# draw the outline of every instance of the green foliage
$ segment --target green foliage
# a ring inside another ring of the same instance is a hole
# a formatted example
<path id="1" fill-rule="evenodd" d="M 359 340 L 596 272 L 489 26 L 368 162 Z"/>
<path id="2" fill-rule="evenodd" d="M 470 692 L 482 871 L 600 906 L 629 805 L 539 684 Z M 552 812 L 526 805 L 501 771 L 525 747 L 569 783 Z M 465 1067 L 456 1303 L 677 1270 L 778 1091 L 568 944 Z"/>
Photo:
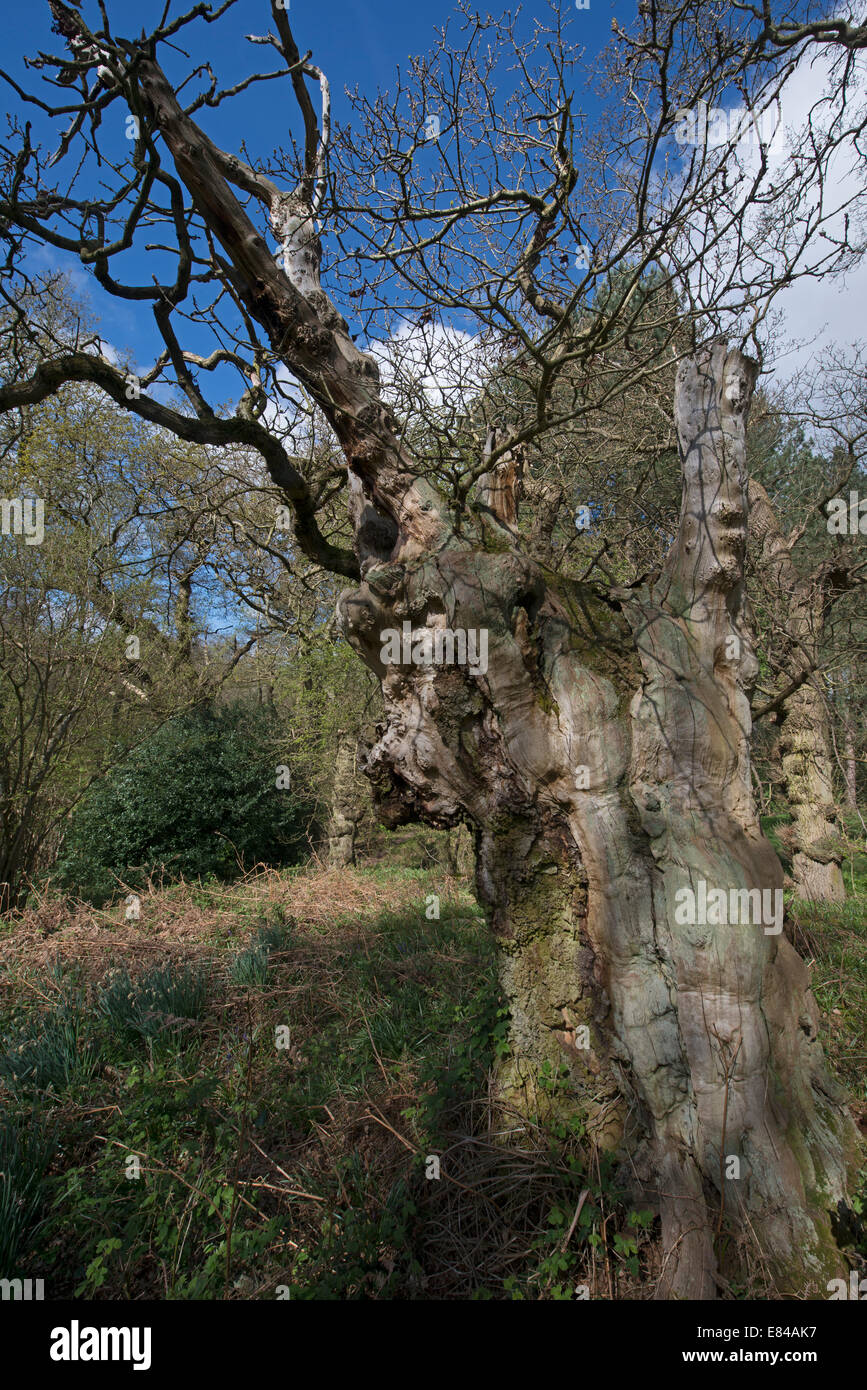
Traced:
<path id="1" fill-rule="evenodd" d="M 283 921 L 259 927 L 250 945 L 236 956 L 229 969 L 229 976 L 236 984 L 250 988 L 263 987 L 267 982 L 269 973 L 271 953 L 287 945 L 289 927 Z"/>
<path id="2" fill-rule="evenodd" d="M 290 1284 L 293 1298 L 358 1298 L 414 1295 L 425 1239 L 417 1208 L 421 1177 L 404 1149 L 399 1173 L 363 1156 L 347 1134 L 320 1172 L 305 1166 L 327 1106 L 361 1106 L 386 1065 L 399 1095 L 406 1095 L 405 1077 L 424 1065 L 432 1077 L 447 1058 L 467 1055 L 481 1076 L 491 1061 L 463 1031 L 476 1006 L 461 1003 L 470 966 L 492 980 L 490 950 L 479 913 L 464 900 L 445 899 L 442 921 L 427 921 L 423 910 L 431 879 L 404 871 L 393 875 L 418 900 L 411 909 L 385 911 L 360 934 L 352 915 L 320 935 L 325 970 L 316 966 L 319 933 L 301 932 L 271 905 L 253 921 L 253 936 L 240 953 L 235 942 L 249 920 L 244 890 L 221 889 L 227 932 L 214 932 L 212 955 L 221 956 L 229 980 L 249 972 L 243 995 L 205 988 L 200 966 L 161 968 L 137 977 L 116 969 L 89 995 L 68 988 L 63 999 L 78 1010 L 77 1035 L 96 1049 L 104 1065 L 54 1111 L 60 1128 L 58 1172 L 48 1178 L 49 1216 L 23 1238 L 19 1273 L 39 1272 L 57 1297 L 273 1298 L 278 1283 Z M 292 997 L 293 1053 L 274 1048 L 274 1021 L 286 1018 L 280 998 Z M 16 1006 L 16 1028 L 35 1038 L 40 1017 L 25 1002 Z M 259 1151 L 277 1156 L 290 1188 L 309 1197 L 277 1197 L 284 1178 Z M 26 1134 L 29 1113 L 22 1097 L 13 1114 L 18 1133 Z M 140 1178 L 127 1176 L 130 1155 L 140 1158 Z M 378 870 L 370 878 L 389 886 L 390 875 Z M 265 988 L 251 978 L 262 965 Z"/>
<path id="3" fill-rule="evenodd" d="M 836 1072 L 862 1103 L 867 1102 L 867 1081 L 865 1077 L 865 1039 L 867 1031 L 867 880 L 851 872 L 844 861 L 844 873 L 851 896 L 841 903 L 808 902 L 791 897 L 787 902 L 787 912 L 792 922 L 794 943 L 802 954 L 817 961 L 818 966 L 813 973 L 813 987 L 821 1013 L 819 1039 Z"/>
<path id="4" fill-rule="evenodd" d="M 422 1078 L 429 1083 L 420 1106 L 407 1110 L 406 1117 L 415 1119 L 427 1130 L 435 1132 L 444 1114 L 452 1108 L 465 1102 L 483 1088 L 487 1074 L 495 1063 L 507 1059 L 510 1049 L 508 1040 L 510 1015 L 495 977 L 486 974 L 472 995 L 453 1006 L 449 1022 L 452 1041 L 447 1059 L 437 1057 L 434 1064 L 423 1065 Z"/>
<path id="5" fill-rule="evenodd" d="M 61 1091 L 74 1081 L 87 1079 L 97 1067 L 98 1059 L 93 1043 L 81 1035 L 81 1019 L 74 1007 L 64 1004 L 40 1020 L 38 1035 L 34 1038 L 21 1038 L 0 1055 L 0 1076 L 17 1085 L 31 1085 L 40 1090 L 50 1088 Z"/>
<path id="6" fill-rule="evenodd" d="M 200 892 L 221 919 L 207 927 L 212 980 L 246 978 L 244 991 L 206 988 L 201 964 L 109 976 L 88 995 L 77 980 L 53 974 L 5 1005 L 7 1029 L 35 1043 L 53 1015 L 74 1018 L 78 1052 L 100 1057 L 96 1071 L 59 1073 L 39 1098 L 48 1113 L 35 1124 L 27 1085 L 12 1085 L 0 1145 L 0 1171 L 11 1174 L 0 1200 L 22 1216 L 10 1225 L 10 1274 L 44 1276 L 54 1297 L 211 1299 L 272 1297 L 286 1284 L 293 1300 L 451 1298 L 567 1301 L 584 1296 L 630 1298 L 646 1285 L 650 1247 L 658 1238 L 658 1221 L 628 1195 L 629 1171 L 590 1144 L 579 1119 L 549 1123 L 524 1116 L 515 1139 L 491 1132 L 486 1083 L 498 1059 L 508 1056 L 508 1013 L 498 990 L 494 956 L 481 916 L 466 895 L 443 896 L 441 920 L 424 918 L 425 894 L 442 886 L 432 875 L 377 870 L 358 875 L 393 905 L 362 920 L 354 897 L 335 902 L 327 924 L 285 922 L 269 875 L 267 905 L 245 884 Z M 832 925 L 816 910 L 801 919 L 823 965 L 839 958 L 853 1016 L 863 1000 L 863 901 L 859 921 L 841 904 Z M 558 1101 L 568 1099 L 568 1069 L 548 1064 L 538 1077 L 539 1090 Z M 863 1254 L 863 1191 L 846 1214 L 849 1245 Z M 858 1064 L 847 1015 L 836 1054 Z M 275 1048 L 274 1026 L 291 1021 L 292 1048 Z M 32 1003 L 54 988 L 58 999 L 50 1013 Z M 441 1157 L 441 1180 L 426 1176 L 426 1158 Z M 51 1126 L 56 1136 L 44 1150 L 28 1148 Z M 127 1175 L 129 1155 L 140 1158 L 140 1177 Z M 840 983 L 823 986 L 839 1008 Z M 0 1205 L 0 1251 L 6 1232 Z"/>
<path id="7" fill-rule="evenodd" d="M 392 1183 L 381 1202 L 371 1202 L 371 1179 L 356 1153 L 340 1162 L 337 1169 L 347 1205 L 340 1213 L 330 1212 L 321 1220 L 317 1242 L 301 1248 L 293 1257 L 291 1273 L 293 1296 L 300 1300 L 341 1300 L 371 1297 L 401 1297 L 422 1269 L 412 1249 L 418 1210 L 407 1181 L 403 1177 Z"/>
<path id="8" fill-rule="evenodd" d="M 68 1212 L 73 1209 L 82 1228 L 72 1251 L 63 1252 L 77 1297 L 129 1296 L 158 1261 L 163 1298 L 192 1299 L 221 1297 L 226 1295 L 227 1242 L 231 1242 L 230 1279 L 239 1280 L 280 1237 L 275 1219 L 258 1220 L 250 1226 L 233 1222 L 237 1188 L 229 1176 L 234 1171 L 238 1146 L 237 1132 L 247 1101 L 234 1073 L 222 1081 L 214 1074 L 186 1078 L 183 1071 L 198 1064 L 198 1048 L 189 1042 L 176 1056 L 166 1055 L 152 1067 L 135 1065 L 124 1070 L 121 1104 L 104 1125 L 104 1141 L 93 1164 L 68 1167 L 56 1182 L 52 1215 L 46 1223 L 44 1259 L 60 1261 L 56 1241 L 68 1234 Z M 130 1154 L 140 1157 L 141 1175 L 132 1178 L 126 1170 Z"/>
<path id="9" fill-rule="evenodd" d="M 240 703 L 223 707 L 203 708 L 173 719 L 130 753 L 120 766 L 92 787 L 71 818 L 63 852 L 53 875 L 61 886 L 101 904 L 118 890 L 118 879 L 131 888 L 142 888 L 152 875 L 235 877 L 240 866 L 261 862 L 277 865 L 297 859 L 306 826 L 307 805 L 294 791 L 276 787 L 280 732 L 274 712 Z"/>
<path id="10" fill-rule="evenodd" d="M 269 970 L 270 954 L 266 946 L 258 944 L 246 949 L 238 954 L 230 968 L 230 977 L 238 985 L 249 987 L 263 987 L 267 981 Z"/>
<path id="11" fill-rule="evenodd" d="M 615 1291 L 620 1279 L 637 1281 L 640 1274 L 640 1249 L 649 1242 L 656 1215 L 649 1209 L 633 1209 L 618 1181 L 617 1166 L 611 1154 L 595 1154 L 591 1172 L 580 1155 L 568 1152 L 560 1162 L 559 1198 L 547 1207 L 541 1227 L 532 1242 L 532 1256 L 520 1273 L 506 1277 L 503 1290 L 512 1301 L 542 1297 L 555 1301 L 568 1301 L 589 1296 L 586 1281 L 588 1258 L 594 1254 L 605 1271 L 610 1291 Z"/>

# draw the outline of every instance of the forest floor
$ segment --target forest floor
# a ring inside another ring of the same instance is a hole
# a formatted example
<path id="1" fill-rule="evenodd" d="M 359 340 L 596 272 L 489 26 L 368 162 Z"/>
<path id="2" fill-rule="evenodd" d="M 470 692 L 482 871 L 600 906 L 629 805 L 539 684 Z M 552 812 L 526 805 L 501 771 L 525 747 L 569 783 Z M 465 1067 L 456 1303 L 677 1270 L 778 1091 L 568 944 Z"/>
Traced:
<path id="1" fill-rule="evenodd" d="M 469 886 L 437 869 L 373 868 L 331 872 L 314 863 L 300 870 L 258 872 L 232 884 L 173 884 L 141 895 L 138 920 L 126 920 L 124 903 L 103 911 L 49 897 L 0 926 L 0 1173 L 0 1277 L 43 1278 L 47 1298 L 557 1299 L 649 1297 L 660 1260 L 653 1214 L 629 1204 L 610 1160 L 588 1147 L 581 1126 L 516 1124 L 507 1136 L 494 1128 L 488 1098 L 491 1069 L 507 1047 L 507 1015 L 498 992 L 493 949 Z M 855 882 L 856 895 L 836 909 L 789 905 L 797 945 L 811 962 L 825 1047 L 863 1125 L 867 1112 L 867 884 Z"/>

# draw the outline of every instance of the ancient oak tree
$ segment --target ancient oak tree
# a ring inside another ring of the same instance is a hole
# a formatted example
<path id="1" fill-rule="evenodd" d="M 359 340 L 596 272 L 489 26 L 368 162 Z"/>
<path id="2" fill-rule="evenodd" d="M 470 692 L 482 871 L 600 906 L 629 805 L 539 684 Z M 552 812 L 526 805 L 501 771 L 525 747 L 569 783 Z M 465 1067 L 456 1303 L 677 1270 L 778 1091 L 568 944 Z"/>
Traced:
<path id="1" fill-rule="evenodd" d="M 749 159 L 718 145 L 662 154 L 685 109 L 739 87 L 762 112 L 777 101 L 806 44 L 834 45 L 836 30 L 773 29 L 747 7 L 710 26 L 704 3 L 645 7 L 632 31 L 616 30 L 603 75 L 609 100 L 590 123 L 574 103 L 578 57 L 561 28 L 528 35 L 465 11 L 459 60 L 442 41 L 392 98 L 357 97 L 355 131 L 334 128 L 328 77 L 296 43 L 285 7 L 271 4 L 272 31 L 249 37 L 278 64 L 223 90 L 205 60 L 191 85 L 168 72 L 180 31 L 201 32 L 233 8 L 200 4 L 140 39 L 124 39 L 58 0 L 48 0 L 62 52 L 38 56 L 53 100 L 16 90 L 58 138 L 48 157 L 21 123 L 6 150 L 0 204 L 9 286 L 18 275 L 38 302 L 31 244 L 77 256 L 104 292 L 151 311 L 163 347 L 136 380 L 98 345 L 46 337 L 35 313 L 13 315 L 14 342 L 40 351 L 0 388 L 0 409 L 23 412 L 73 380 L 91 382 L 144 419 L 202 445 L 255 449 L 294 520 L 294 553 L 351 581 L 337 604 L 344 637 L 380 679 L 386 716 L 365 763 L 385 818 L 470 826 L 476 838 L 477 888 L 501 947 L 503 984 L 511 1009 L 511 1054 L 497 1081 L 500 1105 L 533 1109 L 544 1064 L 567 1068 L 564 1104 L 597 1143 L 621 1155 L 627 1181 L 660 1212 L 665 1255 L 658 1296 L 715 1297 L 726 1277 L 760 1266 L 768 1288 L 817 1295 L 843 1270 L 829 1215 L 846 1196 L 856 1133 L 823 1063 L 807 970 L 782 930 L 782 868 L 759 826 L 750 781 L 750 688 L 757 670 L 743 592 L 749 494 L 745 434 L 763 322 L 775 294 L 798 274 L 828 275 L 848 262 L 848 224 L 812 198 L 836 147 L 858 133 L 833 85 L 802 154 L 781 170 L 760 144 Z M 669 488 L 674 508 L 650 527 L 660 559 L 644 569 L 627 543 L 615 555 L 598 522 L 612 496 L 627 519 L 637 488 L 608 470 L 598 496 L 575 498 L 543 477 L 545 457 L 583 437 L 605 449 L 638 403 L 669 437 L 640 442 L 652 490 Z M 256 81 L 280 82 L 295 93 L 299 141 L 269 158 L 225 150 L 206 133 L 208 112 Z M 432 351 L 466 348 L 459 404 L 413 387 L 409 346 L 393 324 L 411 322 Z M 346 469 L 314 468 L 303 423 L 325 420 Z M 215 408 L 204 392 L 209 372 L 235 375 L 235 409 Z M 358 345 L 385 325 L 404 357 L 385 374 L 382 356 Z M 410 660 L 395 660 L 383 634 L 410 631 Z M 484 662 L 442 659 L 471 636 Z M 132 121 L 126 153 L 112 145 L 121 117 Z M 576 538 L 575 504 L 591 524 Z M 181 342 L 192 321 L 198 350 Z"/>

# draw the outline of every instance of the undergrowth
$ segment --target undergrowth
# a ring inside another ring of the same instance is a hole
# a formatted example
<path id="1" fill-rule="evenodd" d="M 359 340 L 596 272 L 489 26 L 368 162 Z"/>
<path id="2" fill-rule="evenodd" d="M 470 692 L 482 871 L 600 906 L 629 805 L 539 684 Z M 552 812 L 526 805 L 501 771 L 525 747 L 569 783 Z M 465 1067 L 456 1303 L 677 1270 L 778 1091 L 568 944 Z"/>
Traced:
<path id="1" fill-rule="evenodd" d="M 581 1125 L 494 1121 L 488 1100 L 491 1069 L 508 1051 L 508 1015 L 498 989 L 492 946 L 475 903 L 462 884 L 435 872 L 375 868 L 341 876 L 287 873 L 228 885 L 177 886 L 142 897 L 142 922 L 130 925 L 94 911 L 66 931 L 48 906 L 39 920 L 3 924 L 0 1020 L 0 1277 L 43 1278 L 48 1298 L 545 1299 L 646 1297 L 658 1265 L 658 1222 L 622 1192 L 616 1163 L 590 1146 Z M 799 948 L 811 953 L 827 1044 L 836 1067 L 863 1099 L 866 958 L 864 914 L 851 902 L 832 912 L 791 904 Z M 425 915 L 431 892 L 440 895 L 440 918 Z M 540 1085 L 555 1090 L 564 1078 L 549 1072 Z"/>

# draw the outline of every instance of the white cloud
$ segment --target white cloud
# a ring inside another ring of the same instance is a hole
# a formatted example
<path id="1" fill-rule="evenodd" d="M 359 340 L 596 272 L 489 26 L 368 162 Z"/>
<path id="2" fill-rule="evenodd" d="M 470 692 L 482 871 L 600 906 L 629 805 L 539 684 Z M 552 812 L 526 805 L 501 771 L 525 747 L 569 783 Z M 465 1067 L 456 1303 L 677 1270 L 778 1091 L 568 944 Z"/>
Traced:
<path id="1" fill-rule="evenodd" d="M 859 263 L 842 276 L 821 280 L 802 278 L 786 289 L 777 300 L 785 337 L 801 344 L 779 361 L 779 374 L 784 378 L 816 356 L 824 346 L 853 342 L 864 335 L 864 306 L 867 301 L 867 256 L 862 255 Z M 837 210 L 826 230 L 842 234 L 844 213 L 852 199 L 850 229 L 864 233 L 865 172 L 864 157 L 848 141 L 830 158 L 824 190 L 825 207 Z M 806 55 L 786 86 L 783 104 L 784 125 L 792 148 L 797 148 L 818 95 L 829 82 L 831 62 L 827 49 Z M 864 68 L 860 66 L 853 77 L 851 97 L 847 104 L 847 115 L 854 115 L 854 106 L 862 110 L 867 92 Z M 779 163 L 789 158 L 789 150 L 774 143 L 771 154 Z"/>
<path id="2" fill-rule="evenodd" d="M 405 410 L 462 412 L 480 391 L 491 369 L 491 356 L 481 337 L 432 321 L 423 325 L 404 324 L 387 341 L 371 341 L 366 349 L 377 361 L 386 395 L 393 399 L 400 414 Z"/>
<path id="3" fill-rule="evenodd" d="M 864 333 L 864 304 L 867 299 L 867 256 L 863 256 L 844 272 L 818 279 L 804 274 L 776 296 L 773 306 L 776 323 L 770 343 L 777 375 L 785 379 L 815 358 L 824 347 L 852 342 Z M 821 143 L 832 119 L 840 117 L 839 83 L 832 72 L 834 56 L 828 49 L 808 48 L 781 92 L 780 99 L 756 116 L 766 147 L 769 167 L 762 184 L 765 197 L 774 186 L 784 187 L 796 158 L 810 150 L 811 134 L 816 133 Z M 867 172 L 864 160 L 850 136 L 835 149 L 824 166 L 821 193 L 817 185 L 798 208 L 799 218 L 820 208 L 823 220 L 799 259 L 798 270 L 808 265 L 818 269 L 836 237 L 844 238 L 844 219 L 849 215 L 849 240 L 864 244 L 866 228 Z M 759 286 L 766 272 L 757 256 L 768 257 L 778 247 L 777 269 L 781 269 L 787 237 L 790 252 L 795 236 L 788 237 L 786 215 L 775 210 L 769 218 L 760 208 L 751 208 L 744 223 L 745 242 L 738 247 L 733 233 L 717 247 L 716 253 L 704 256 L 693 277 L 693 289 L 698 298 L 716 299 L 729 279 L 737 287 L 736 257 Z M 729 210 L 736 210 L 759 166 L 759 151 L 755 128 L 742 107 L 729 111 L 711 110 L 690 118 L 692 125 L 683 124 L 678 138 L 688 159 L 696 130 L 702 140 L 706 131 L 711 160 L 716 146 L 729 174 Z M 861 65 L 850 76 L 844 118 L 846 125 L 867 114 L 867 74 Z M 699 225 L 687 233 L 694 250 L 700 248 L 706 229 Z M 724 150 L 727 140 L 739 139 L 735 149 Z M 823 99 L 828 92 L 835 93 L 827 105 Z"/>

